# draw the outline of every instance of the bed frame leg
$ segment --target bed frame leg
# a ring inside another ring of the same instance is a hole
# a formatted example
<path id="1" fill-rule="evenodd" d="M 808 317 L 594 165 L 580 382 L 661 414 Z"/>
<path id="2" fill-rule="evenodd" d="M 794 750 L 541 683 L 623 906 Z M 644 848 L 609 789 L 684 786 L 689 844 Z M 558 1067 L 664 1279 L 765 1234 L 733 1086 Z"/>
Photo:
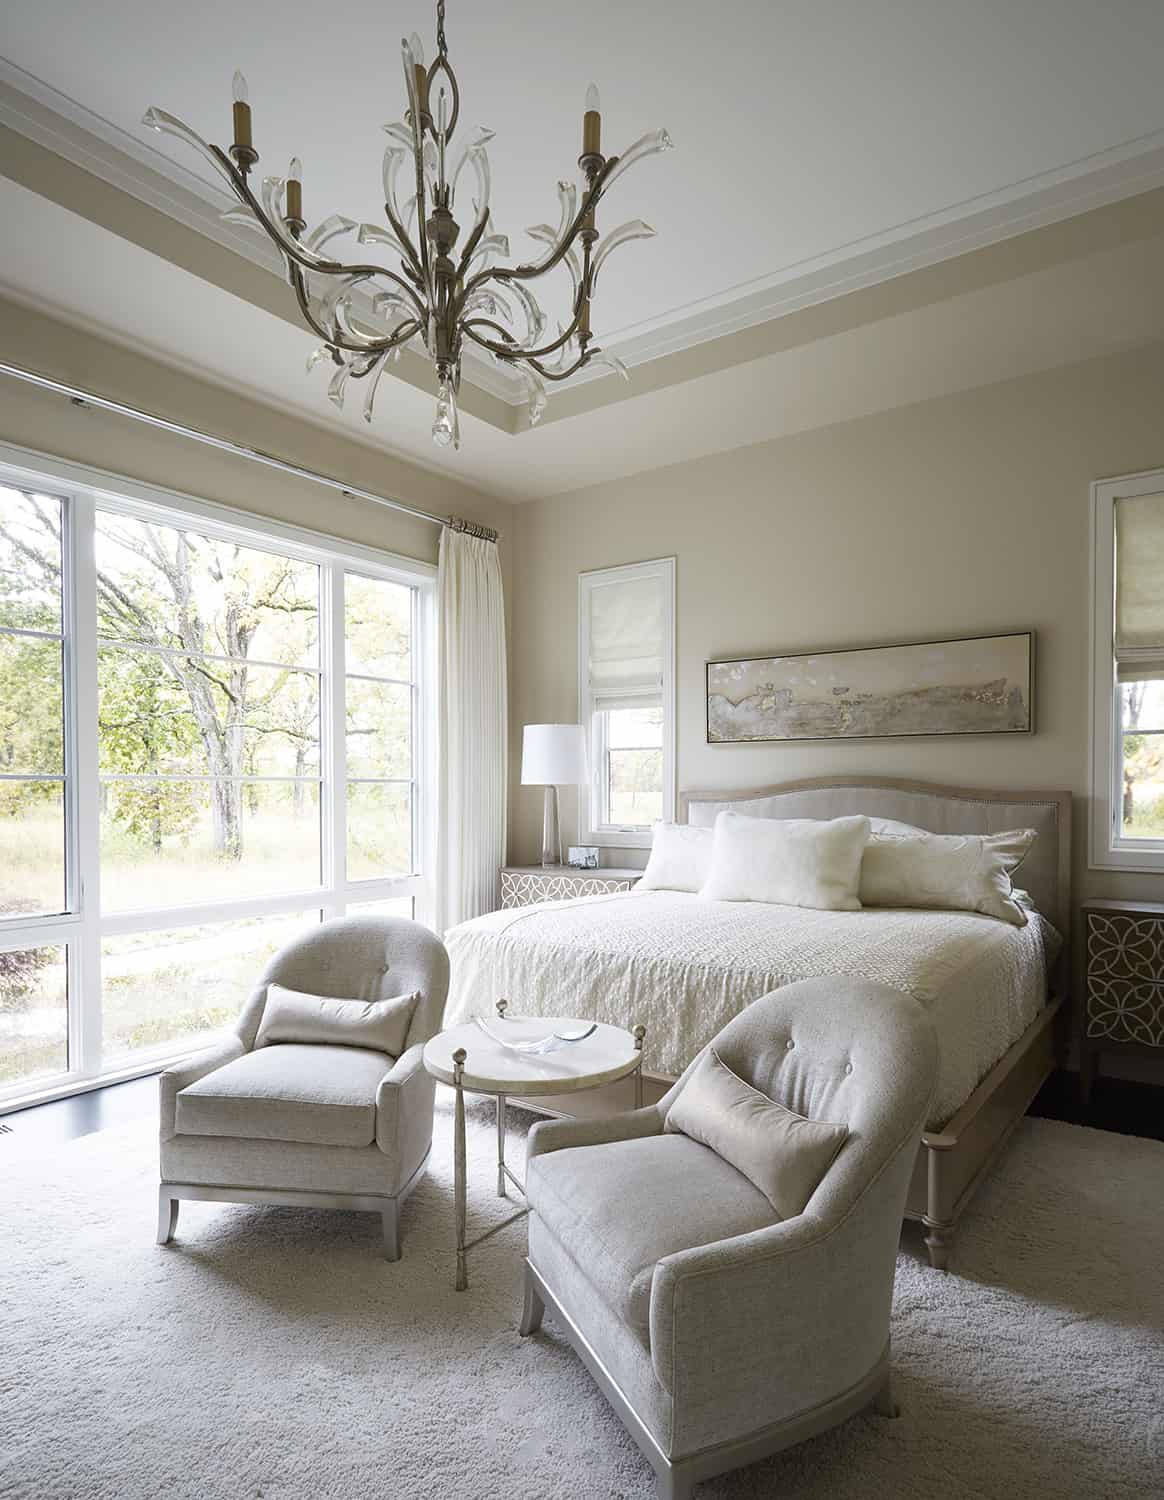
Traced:
<path id="1" fill-rule="evenodd" d="M 935 1222 L 926 1217 L 923 1221 L 926 1229 L 925 1242 L 929 1255 L 931 1267 L 936 1270 L 944 1271 L 948 1270 L 949 1257 L 954 1235 L 955 1226 L 953 1222 Z"/>

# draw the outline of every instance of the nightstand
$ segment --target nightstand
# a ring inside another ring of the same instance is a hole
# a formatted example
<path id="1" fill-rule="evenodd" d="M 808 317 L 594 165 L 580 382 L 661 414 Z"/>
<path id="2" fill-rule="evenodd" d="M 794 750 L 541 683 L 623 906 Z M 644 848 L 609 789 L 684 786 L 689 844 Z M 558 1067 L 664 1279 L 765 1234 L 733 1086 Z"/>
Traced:
<path id="1" fill-rule="evenodd" d="M 1096 899 L 1082 903 L 1084 943 L 1084 996 L 1077 1026 L 1083 1103 L 1088 1103 L 1099 1053 L 1106 1050 L 1150 1054 L 1164 1060 L 1164 903 Z"/>
<path id="2" fill-rule="evenodd" d="M 567 866 L 536 866 L 527 867 L 504 866 L 500 871 L 501 909 L 570 899 L 583 896 L 629 891 L 642 874 L 642 870 L 617 868 L 585 870 Z"/>

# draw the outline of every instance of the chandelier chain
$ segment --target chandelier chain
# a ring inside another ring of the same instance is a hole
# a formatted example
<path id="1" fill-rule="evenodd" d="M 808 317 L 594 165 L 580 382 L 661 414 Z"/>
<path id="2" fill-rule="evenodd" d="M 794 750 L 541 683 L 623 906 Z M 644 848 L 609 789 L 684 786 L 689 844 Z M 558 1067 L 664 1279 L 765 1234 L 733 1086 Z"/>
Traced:
<path id="1" fill-rule="evenodd" d="M 447 44 L 444 27 L 445 17 L 445 0 L 437 0 L 437 37 L 438 53 L 441 58 L 447 58 Z"/>

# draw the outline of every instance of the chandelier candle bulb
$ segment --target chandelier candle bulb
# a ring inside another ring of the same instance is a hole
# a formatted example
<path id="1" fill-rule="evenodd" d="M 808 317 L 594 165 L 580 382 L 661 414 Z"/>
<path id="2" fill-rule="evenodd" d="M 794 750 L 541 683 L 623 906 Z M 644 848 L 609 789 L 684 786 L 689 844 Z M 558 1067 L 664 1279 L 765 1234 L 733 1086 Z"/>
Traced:
<path id="1" fill-rule="evenodd" d="M 599 89 L 592 82 L 588 87 L 585 99 L 585 109 L 583 125 L 582 156 L 597 156 L 601 154 L 601 118 Z"/>
<path id="2" fill-rule="evenodd" d="M 302 165 L 299 158 L 293 158 L 289 166 L 286 185 L 286 219 L 291 223 L 301 227 L 304 223 L 302 209 Z"/>
<path id="3" fill-rule="evenodd" d="M 248 100 L 248 88 L 246 79 L 240 70 L 236 70 L 232 79 L 234 143 L 235 147 L 249 151 L 253 149 L 251 111 Z"/>

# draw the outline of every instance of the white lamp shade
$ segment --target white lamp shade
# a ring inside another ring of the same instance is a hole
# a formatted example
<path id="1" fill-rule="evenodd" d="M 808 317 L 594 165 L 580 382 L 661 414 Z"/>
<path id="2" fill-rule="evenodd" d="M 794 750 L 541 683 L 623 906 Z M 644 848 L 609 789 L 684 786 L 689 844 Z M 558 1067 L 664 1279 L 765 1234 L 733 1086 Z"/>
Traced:
<path id="1" fill-rule="evenodd" d="M 523 727 L 522 785 L 549 785 L 556 786 L 585 784 L 587 777 L 585 734 L 581 724 L 534 724 Z"/>

